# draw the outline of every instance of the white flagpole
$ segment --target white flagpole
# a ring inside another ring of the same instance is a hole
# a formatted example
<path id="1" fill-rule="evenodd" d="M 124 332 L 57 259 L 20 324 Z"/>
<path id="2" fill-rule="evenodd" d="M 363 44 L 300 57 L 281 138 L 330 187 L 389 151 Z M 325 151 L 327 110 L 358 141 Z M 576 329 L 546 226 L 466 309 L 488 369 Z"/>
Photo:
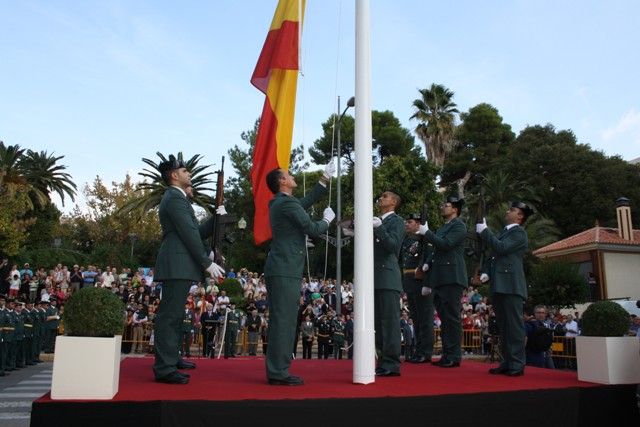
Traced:
<path id="1" fill-rule="evenodd" d="M 356 28 L 355 125 L 355 178 L 354 201 L 355 253 L 354 258 L 354 301 L 355 305 L 354 332 L 354 350 L 353 383 L 364 384 L 375 382 L 374 298 L 373 247 L 373 229 L 372 224 L 373 214 L 372 163 L 372 133 L 370 87 L 370 46 L 369 23 L 369 0 L 356 0 Z"/>

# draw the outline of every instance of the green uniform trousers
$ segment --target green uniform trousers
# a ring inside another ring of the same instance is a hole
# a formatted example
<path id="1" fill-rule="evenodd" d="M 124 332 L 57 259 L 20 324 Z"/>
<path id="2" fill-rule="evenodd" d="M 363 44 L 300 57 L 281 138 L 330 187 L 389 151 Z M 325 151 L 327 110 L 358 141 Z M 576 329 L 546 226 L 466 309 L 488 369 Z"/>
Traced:
<path id="1" fill-rule="evenodd" d="M 177 370 L 176 366 L 179 359 L 179 354 L 178 350 L 181 344 L 182 324 L 184 316 L 184 306 L 191 284 L 191 280 L 168 280 L 163 283 L 162 290 L 162 299 L 154 321 L 154 330 L 155 362 L 153 368 L 156 378 L 163 377 Z"/>
<path id="2" fill-rule="evenodd" d="M 525 351 L 525 339 L 526 335 L 523 318 L 523 297 L 514 294 L 492 293 L 492 301 L 496 316 L 496 320 L 501 338 L 501 353 L 503 358 L 500 367 L 511 371 L 518 371 L 524 369 L 526 360 Z"/>
<path id="3" fill-rule="evenodd" d="M 416 340 L 416 344 L 415 357 L 425 357 L 429 360 L 433 354 L 434 342 L 434 335 L 433 331 L 434 319 L 434 313 L 433 292 L 427 296 L 421 295 L 421 288 L 407 292 L 410 313 L 410 317 L 414 319 L 414 325 Z"/>
<path id="4" fill-rule="evenodd" d="M 393 372 L 400 372 L 400 366 L 401 341 L 400 318 L 400 292 L 389 289 L 375 289 L 374 292 L 375 317 L 374 322 L 376 347 L 379 352 L 378 367 Z"/>
<path id="5" fill-rule="evenodd" d="M 266 373 L 268 379 L 284 379 L 290 376 L 289 371 L 292 358 L 292 350 L 295 340 L 300 294 L 300 287 L 301 279 L 279 276 L 270 276 L 265 278 L 269 299 L 269 317 L 268 344 L 266 360 Z"/>
<path id="6" fill-rule="evenodd" d="M 461 313 L 462 305 L 461 300 L 463 291 L 463 287 L 457 284 L 440 285 L 434 289 L 434 303 L 435 307 L 438 312 L 441 322 L 442 360 L 444 360 L 456 363 L 460 363 L 462 358 L 462 348 L 461 350 L 462 336 Z"/>

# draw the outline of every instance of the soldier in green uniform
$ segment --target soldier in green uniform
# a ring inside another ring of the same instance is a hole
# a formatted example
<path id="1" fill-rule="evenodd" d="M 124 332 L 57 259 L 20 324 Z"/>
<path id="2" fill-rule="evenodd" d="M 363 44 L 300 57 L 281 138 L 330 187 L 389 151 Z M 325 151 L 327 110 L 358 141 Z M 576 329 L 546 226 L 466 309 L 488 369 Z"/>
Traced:
<path id="1" fill-rule="evenodd" d="M 344 317 L 345 316 L 341 315 L 334 318 L 332 326 L 333 355 L 334 359 L 342 359 L 343 347 L 344 347 L 345 337 L 344 331 L 345 329 Z"/>
<path id="2" fill-rule="evenodd" d="M 235 302 L 229 302 L 229 308 L 226 315 L 226 326 L 224 344 L 224 358 L 235 357 L 236 342 L 242 315 L 240 311 L 236 310 Z"/>
<path id="3" fill-rule="evenodd" d="M 44 340 L 44 349 L 45 353 L 50 354 L 54 352 L 55 345 L 55 341 L 59 324 L 60 319 L 59 312 L 57 306 L 57 300 L 51 296 L 49 303 L 49 307 L 45 311 L 46 316 L 44 328 L 45 335 Z"/>
<path id="4" fill-rule="evenodd" d="M 191 175 L 183 162 L 171 155 L 168 160 L 161 163 L 158 168 L 167 187 L 159 206 L 159 218 L 163 234 L 163 238 L 154 269 L 154 280 L 162 282 L 162 299 L 154 323 L 155 359 L 153 370 L 156 381 L 171 384 L 188 384 L 188 375 L 180 373 L 177 369 L 194 369 L 196 364 L 179 358 L 179 349 L 181 339 L 183 315 L 183 306 L 193 281 L 202 281 L 205 272 L 215 279 L 223 276 L 224 270 L 212 261 L 214 255 L 203 245 L 203 240 L 212 234 L 214 215 L 201 226 L 197 220 L 186 192 L 191 183 Z"/>
<path id="5" fill-rule="evenodd" d="M 378 365 L 375 371 L 377 376 L 400 376 L 401 331 L 399 326 L 400 316 L 400 294 L 402 290 L 402 276 L 400 270 L 399 258 L 405 231 L 404 220 L 394 212 L 400 206 L 401 200 L 399 195 L 391 191 L 384 191 L 377 201 L 377 206 L 381 217 L 373 217 L 374 251 L 374 317 L 376 346 L 379 352 Z"/>
<path id="6" fill-rule="evenodd" d="M 194 332 L 195 316 L 194 312 L 189 307 L 189 303 L 185 301 L 185 306 L 183 315 L 182 330 L 181 350 L 182 354 L 187 357 L 191 357 L 190 349 L 192 341 L 192 337 Z"/>
<path id="7" fill-rule="evenodd" d="M 448 197 L 445 203 L 441 204 L 441 214 L 446 223 L 435 232 L 429 230 L 426 224 L 420 227 L 419 233 L 423 235 L 424 240 L 433 245 L 433 252 L 427 260 L 428 282 L 432 285 L 434 292 L 434 304 L 441 320 L 442 357 L 436 364 L 442 368 L 460 367 L 462 356 L 461 344 L 462 338 L 461 311 L 461 301 L 463 290 L 467 287 L 468 283 L 464 254 L 464 244 L 467 234 L 467 230 L 463 221 L 459 217 L 464 201 L 455 197 Z"/>
<path id="8" fill-rule="evenodd" d="M 533 213 L 532 209 L 524 203 L 514 201 L 505 215 L 506 226 L 497 237 L 487 228 L 486 220 L 476 226 L 476 231 L 492 251 L 488 271 L 483 272 L 480 278 L 482 282 L 490 281 L 490 289 L 497 322 L 501 337 L 501 350 L 503 359 L 498 367 L 489 369 L 490 374 L 503 374 L 509 376 L 523 376 L 526 359 L 525 354 L 525 330 L 523 320 L 523 309 L 527 296 L 527 286 L 523 266 L 523 258 L 528 248 L 528 238 L 523 226 L 528 217 Z"/>
<path id="9" fill-rule="evenodd" d="M 5 314 L 5 325 L 4 330 L 5 332 L 4 337 L 7 344 L 8 351 L 7 352 L 7 357 L 5 371 L 12 371 L 16 369 L 16 359 L 17 343 L 15 337 L 15 330 L 17 321 L 17 317 L 14 311 L 15 306 L 15 302 L 13 298 L 7 298 L 7 311 Z"/>
<path id="10" fill-rule="evenodd" d="M 25 309 L 22 311 L 22 315 L 24 324 L 24 337 L 23 348 L 25 363 L 25 365 L 35 365 L 33 358 L 33 342 L 34 324 L 33 301 L 27 300 Z"/>
<path id="11" fill-rule="evenodd" d="M 410 316 L 414 322 L 416 342 L 415 353 L 410 357 L 405 356 L 410 363 L 430 363 L 434 345 L 434 336 L 433 332 L 434 316 L 433 294 L 428 284 L 422 267 L 432 250 L 431 244 L 422 241 L 418 233 L 420 228 L 422 219 L 420 214 L 414 213 L 409 215 L 405 222 L 405 226 L 407 234 L 404 240 L 402 253 L 403 273 L 403 289 L 407 296 L 409 306 Z"/>
<path id="12" fill-rule="evenodd" d="M 15 357 L 15 368 L 21 369 L 25 367 L 24 340 L 25 336 L 24 318 L 22 313 L 23 309 L 24 303 L 20 301 L 17 301 L 14 310 L 16 321 L 14 335 L 15 340 L 16 344 Z"/>
<path id="13" fill-rule="evenodd" d="M 275 169 L 267 174 L 266 183 L 271 192 L 275 195 L 269 203 L 269 215 L 272 237 L 270 248 L 264 269 L 269 304 L 270 322 L 268 336 L 268 347 L 266 361 L 266 374 L 269 385 L 300 385 L 304 383 L 302 379 L 289 373 L 292 357 L 292 351 L 297 330 L 297 318 L 303 269 L 305 263 L 306 235 L 316 236 L 326 231 L 336 215 L 328 206 L 323 213 L 323 220 L 313 222 L 305 210 L 309 208 L 326 193 L 326 185 L 336 169 L 331 161 L 325 169 L 321 180 L 305 198 L 301 199 L 293 197 L 293 191 L 297 186 L 294 178 L 285 170 Z"/>
<path id="14" fill-rule="evenodd" d="M 7 326 L 8 320 L 7 318 L 6 299 L 5 295 L 0 295 L 0 376 L 4 376 L 8 374 L 5 372 L 7 357 L 8 349 L 7 342 L 5 336 L 5 327 Z"/>
<path id="15" fill-rule="evenodd" d="M 34 311 L 34 335 L 32 344 L 33 354 L 33 359 L 35 363 L 40 363 L 44 362 L 39 358 L 43 347 L 44 329 L 44 325 L 46 314 L 46 310 L 43 306 L 47 305 L 49 303 L 45 301 L 37 301 Z"/>
<path id="16" fill-rule="evenodd" d="M 332 342 L 333 312 L 329 311 L 327 314 L 320 317 L 317 322 L 318 351 L 318 359 L 328 359 Z"/>

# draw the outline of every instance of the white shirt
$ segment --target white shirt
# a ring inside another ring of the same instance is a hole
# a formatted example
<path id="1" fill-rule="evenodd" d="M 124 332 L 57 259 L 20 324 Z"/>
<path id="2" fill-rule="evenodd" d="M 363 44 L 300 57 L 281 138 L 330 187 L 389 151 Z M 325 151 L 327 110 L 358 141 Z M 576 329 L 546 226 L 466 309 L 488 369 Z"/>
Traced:
<path id="1" fill-rule="evenodd" d="M 579 335 L 579 330 L 577 322 L 574 320 L 570 321 L 565 324 L 566 332 L 565 336 L 568 337 L 575 337 Z"/>

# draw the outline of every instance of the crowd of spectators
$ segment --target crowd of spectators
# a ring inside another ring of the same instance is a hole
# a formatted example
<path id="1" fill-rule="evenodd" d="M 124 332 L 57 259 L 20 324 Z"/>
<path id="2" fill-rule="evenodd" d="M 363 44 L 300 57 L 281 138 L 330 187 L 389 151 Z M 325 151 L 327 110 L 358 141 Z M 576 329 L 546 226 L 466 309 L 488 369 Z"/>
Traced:
<path id="1" fill-rule="evenodd" d="M 125 303 L 127 315 L 124 336 L 123 352 L 144 353 L 153 351 L 153 320 L 161 299 L 162 283 L 155 282 L 152 267 L 138 269 L 74 265 L 70 268 L 60 264 L 48 270 L 43 267 L 33 268 L 27 262 L 20 267 L 3 260 L 0 270 L 0 293 L 25 303 L 56 300 L 62 312 L 66 300 L 75 292 L 84 287 L 95 286 L 109 289 Z M 338 286 L 335 279 L 324 279 L 312 277 L 302 279 L 298 317 L 299 333 L 292 353 L 297 354 L 299 343 L 303 348 L 302 358 L 352 357 L 354 293 L 354 284 L 345 280 Z M 192 318 L 190 343 L 200 346 L 201 353 L 210 356 L 218 326 L 223 326 L 230 299 L 220 284 L 208 280 L 193 284 L 186 300 L 185 313 Z M 248 328 L 247 319 L 257 314 L 258 322 L 253 317 L 248 345 L 250 354 L 257 354 L 256 348 L 259 340 L 265 353 L 268 344 L 266 340 L 269 325 L 268 296 L 263 275 L 242 268 L 237 271 L 230 267 L 226 277 L 239 281 L 242 291 L 242 300 L 235 301 L 241 314 L 239 332 Z M 465 345 L 466 353 L 489 354 L 499 334 L 496 329 L 494 313 L 486 295 L 482 295 L 471 285 L 463 294 L 461 318 L 464 331 L 470 332 L 481 341 L 481 345 Z M 580 319 L 577 312 L 564 316 L 559 311 L 547 310 L 543 324 L 552 330 L 555 336 L 574 337 L 580 334 Z M 402 330 L 403 355 L 410 357 L 415 344 L 414 326 L 406 295 L 402 293 L 400 303 L 402 312 L 398 327 Z M 213 314 L 214 329 L 206 331 L 199 318 L 206 310 Z M 640 319 L 630 317 L 630 334 L 638 334 Z M 434 318 L 434 329 L 439 329 L 440 320 L 436 311 Z M 525 323 L 534 319 L 534 312 L 525 314 Z M 64 320 L 62 315 L 59 330 L 64 329 Z"/>

